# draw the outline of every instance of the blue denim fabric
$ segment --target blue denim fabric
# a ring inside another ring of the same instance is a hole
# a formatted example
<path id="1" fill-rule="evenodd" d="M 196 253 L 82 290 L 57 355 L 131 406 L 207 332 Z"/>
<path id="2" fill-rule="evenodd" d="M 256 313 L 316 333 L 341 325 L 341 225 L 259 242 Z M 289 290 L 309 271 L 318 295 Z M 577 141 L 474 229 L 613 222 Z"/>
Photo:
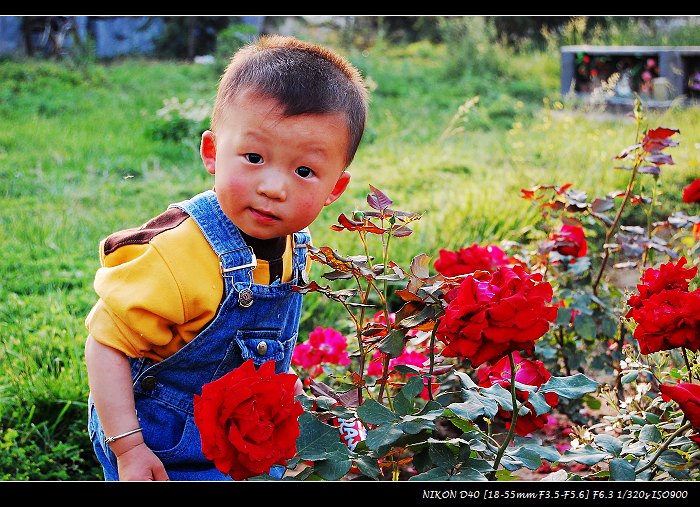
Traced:
<path id="1" fill-rule="evenodd" d="M 252 284 L 252 267 L 223 273 L 225 294 L 217 315 L 194 339 L 173 355 L 156 364 L 146 358 L 130 359 L 137 413 L 145 442 L 163 462 L 171 480 L 231 480 L 230 476 L 220 473 L 202 453 L 200 436 L 193 417 L 193 394 L 200 394 L 203 385 L 219 378 L 252 357 L 257 367 L 267 360 L 274 360 L 277 373 L 288 371 L 296 342 L 301 311 L 302 295 L 291 290 L 292 285 L 298 284 L 306 263 L 306 244 L 311 240 L 307 232 L 294 233 L 294 274 L 291 282 L 262 285 Z M 246 245 L 237 228 L 223 212 L 213 191 L 206 191 L 188 200 L 170 205 L 179 207 L 192 216 L 221 260 L 222 270 L 248 264 L 252 261 L 251 249 Z M 104 440 L 105 436 L 90 397 L 88 407 L 88 428 L 95 452 L 104 469 L 106 480 L 118 480 L 116 457 Z M 239 305 L 239 292 L 248 288 L 253 292 L 253 304 L 247 308 Z M 281 478 L 285 467 L 274 466 L 270 472 L 271 477 Z M 257 347 L 263 340 L 267 347 Z"/>

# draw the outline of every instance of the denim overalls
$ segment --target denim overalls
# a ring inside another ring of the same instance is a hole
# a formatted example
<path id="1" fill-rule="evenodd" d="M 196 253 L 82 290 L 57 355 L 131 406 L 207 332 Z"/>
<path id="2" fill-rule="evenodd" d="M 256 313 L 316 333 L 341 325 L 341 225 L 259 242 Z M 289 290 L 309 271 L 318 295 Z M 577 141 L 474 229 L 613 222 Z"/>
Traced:
<path id="1" fill-rule="evenodd" d="M 202 454 L 200 436 L 193 418 L 193 394 L 201 394 L 202 385 L 218 378 L 253 357 L 256 367 L 268 360 L 275 360 L 276 373 L 287 372 L 290 366 L 293 349 L 296 343 L 301 309 L 302 295 L 291 290 L 291 286 L 299 283 L 306 264 L 306 244 L 311 241 L 308 232 L 294 233 L 293 278 L 289 283 L 276 283 L 270 286 L 254 284 L 252 271 L 254 262 L 251 248 L 246 245 L 237 228 L 223 212 L 213 191 L 208 190 L 190 199 L 169 205 L 181 208 L 195 220 L 220 260 L 225 292 L 223 300 L 216 316 L 194 339 L 173 355 L 156 364 L 145 358 L 130 358 L 136 409 L 145 442 L 163 463 L 171 480 L 232 480 L 220 472 Z M 104 469 L 105 480 L 118 480 L 116 457 L 104 441 L 105 435 L 90 397 L 88 405 L 88 428 L 95 452 Z M 278 478 L 284 473 L 284 467 L 274 466 L 269 473 Z"/>

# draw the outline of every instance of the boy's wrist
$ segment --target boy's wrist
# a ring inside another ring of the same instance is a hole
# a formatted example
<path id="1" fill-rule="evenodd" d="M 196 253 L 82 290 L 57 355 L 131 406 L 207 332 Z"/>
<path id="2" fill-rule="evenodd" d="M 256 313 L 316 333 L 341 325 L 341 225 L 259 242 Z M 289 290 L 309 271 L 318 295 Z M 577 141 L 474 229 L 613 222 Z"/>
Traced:
<path id="1" fill-rule="evenodd" d="M 105 437 L 105 444 L 107 444 L 115 455 L 117 457 L 144 443 L 144 440 L 141 431 L 141 427 L 110 437 Z"/>

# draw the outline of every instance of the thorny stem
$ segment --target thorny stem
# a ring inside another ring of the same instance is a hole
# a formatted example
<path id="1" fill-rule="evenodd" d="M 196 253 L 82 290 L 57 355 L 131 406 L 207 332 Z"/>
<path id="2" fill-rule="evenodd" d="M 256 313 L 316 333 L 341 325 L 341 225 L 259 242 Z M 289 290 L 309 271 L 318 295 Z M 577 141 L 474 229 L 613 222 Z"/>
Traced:
<path id="1" fill-rule="evenodd" d="M 606 246 L 609 243 L 610 239 L 615 231 L 620 220 L 624 209 L 628 201 L 632 191 L 637 173 L 641 160 L 637 156 L 632 172 L 622 203 L 610 228 L 606 231 L 605 242 Z M 600 268 L 593 286 L 593 293 L 597 296 L 598 285 L 601 279 L 610 254 L 610 248 L 604 248 L 604 253 Z"/>
<path id="2" fill-rule="evenodd" d="M 389 373 L 389 363 L 390 359 L 388 354 L 384 354 L 383 358 L 381 382 L 378 397 L 379 402 L 383 401 L 384 392 Z M 388 304 L 388 283 L 386 277 L 383 280 L 383 290 L 381 295 L 383 302 L 383 308 L 388 335 L 391 325 L 389 317 Z M 389 244 L 392 236 L 391 231 L 391 226 L 394 224 L 390 224 L 388 236 L 385 241 L 385 235 L 382 233 L 382 241 L 383 257 L 382 261 L 383 265 L 383 269 L 382 274 L 386 274 L 388 260 Z M 384 222 L 382 217 L 381 222 L 383 228 Z"/>
<path id="3" fill-rule="evenodd" d="M 658 185 L 658 180 L 655 180 L 655 184 L 653 190 L 652 196 L 652 200 L 647 213 L 647 240 L 651 240 L 652 234 L 652 218 L 653 208 L 656 201 Z M 645 245 L 642 261 L 642 268 L 646 267 L 648 261 L 649 255 L 649 249 L 648 245 Z"/>
<path id="4" fill-rule="evenodd" d="M 440 318 L 437 318 L 431 333 L 430 341 L 429 358 L 430 363 L 429 366 L 429 372 L 428 383 L 427 385 L 429 398 L 431 401 L 434 400 L 433 396 L 432 387 L 432 383 L 434 367 L 434 352 L 436 332 L 440 322 Z"/>
<path id="5" fill-rule="evenodd" d="M 635 156 L 635 161 L 630 179 L 627 186 L 622 203 L 610 228 L 606 231 L 605 244 L 609 243 L 610 239 L 615 231 L 620 220 L 624 209 L 628 201 L 633 189 L 636 176 L 640 165 L 641 165 L 642 159 L 637 152 Z M 595 281 L 592 287 L 593 294 L 597 296 L 598 295 L 597 290 L 610 254 L 610 248 L 604 248 L 604 255 Z M 640 130 L 640 123 L 641 119 L 637 117 L 637 128 L 635 136 L 636 142 L 639 142 Z"/>
<path id="6" fill-rule="evenodd" d="M 637 475 L 652 467 L 659 457 L 668 447 L 675 438 L 683 432 L 692 427 L 692 423 L 688 422 L 672 433 L 669 437 L 659 448 L 648 463 L 639 469 L 634 471 L 636 475 Z"/>
<path id="7" fill-rule="evenodd" d="M 515 373 L 515 364 L 512 351 L 508 355 L 510 362 L 511 372 L 510 387 L 513 410 L 510 428 L 506 436 L 506 437 L 498 451 L 496 458 L 493 465 L 493 470 L 490 474 L 490 479 L 493 480 L 501 460 L 506 449 L 513 437 L 518 416 L 519 408 L 517 404 Z"/>
<path id="8" fill-rule="evenodd" d="M 361 325 L 348 305 L 344 301 L 340 301 L 349 315 L 355 326 L 358 340 L 358 345 L 360 356 L 360 371 L 363 378 L 364 366 L 364 351 L 362 342 L 361 331 Z M 362 386 L 358 384 L 358 406 L 362 404 L 363 400 Z"/>
<path id="9" fill-rule="evenodd" d="M 560 348 L 560 352 L 564 365 L 565 371 L 567 376 L 571 376 L 571 372 L 567 356 L 564 350 L 564 342 L 563 329 L 559 328 L 557 335 L 557 340 Z"/>
<path id="10" fill-rule="evenodd" d="M 689 382 L 693 382 L 692 368 L 687 356 L 687 352 L 685 347 L 681 347 L 682 354 L 688 371 L 688 376 Z"/>

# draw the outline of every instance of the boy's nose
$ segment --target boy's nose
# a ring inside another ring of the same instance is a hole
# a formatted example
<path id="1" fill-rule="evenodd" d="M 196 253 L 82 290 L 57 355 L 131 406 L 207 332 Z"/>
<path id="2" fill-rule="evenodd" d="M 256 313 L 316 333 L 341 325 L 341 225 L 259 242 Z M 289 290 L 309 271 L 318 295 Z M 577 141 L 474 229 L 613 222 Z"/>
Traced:
<path id="1" fill-rule="evenodd" d="M 258 193 L 274 200 L 286 200 L 286 193 L 283 178 L 277 174 L 273 175 L 269 175 L 261 180 L 258 185 Z"/>

